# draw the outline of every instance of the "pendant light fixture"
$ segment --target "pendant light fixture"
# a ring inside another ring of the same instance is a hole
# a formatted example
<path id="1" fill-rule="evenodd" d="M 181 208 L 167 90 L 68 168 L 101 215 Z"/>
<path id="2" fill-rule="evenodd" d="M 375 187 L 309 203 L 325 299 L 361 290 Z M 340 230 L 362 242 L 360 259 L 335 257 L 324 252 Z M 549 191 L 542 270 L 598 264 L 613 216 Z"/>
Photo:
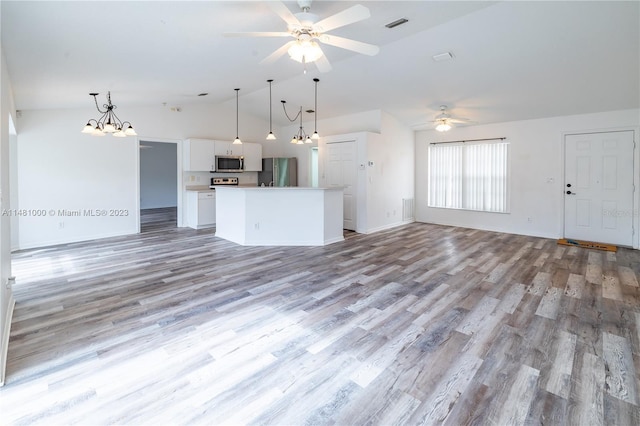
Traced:
<path id="1" fill-rule="evenodd" d="M 273 79 L 266 80 L 269 84 L 269 132 L 266 138 L 266 140 L 275 140 L 276 138 L 272 131 L 272 85 Z"/>
<path id="2" fill-rule="evenodd" d="M 281 101 L 286 116 L 290 122 L 294 122 L 299 119 L 300 123 L 298 132 L 292 137 L 291 142 L 293 144 L 309 144 L 313 143 L 313 139 L 318 139 L 319 137 L 317 130 L 317 84 L 320 80 L 314 77 L 313 81 L 315 82 L 315 110 L 312 111 L 310 110 L 306 112 L 313 112 L 314 114 L 315 125 L 316 125 L 314 132 L 311 136 L 307 135 L 303 128 L 303 119 L 302 114 L 303 110 L 301 105 L 296 116 L 292 118 L 289 115 L 286 110 L 286 101 L 282 100 Z"/>
<path id="3" fill-rule="evenodd" d="M 314 100 L 315 98 L 314 107 L 314 132 L 311 137 L 311 139 L 315 140 L 319 140 L 319 135 L 317 131 L 317 88 L 319 80 L 318 78 L 314 78 L 313 80 L 315 84 L 315 93 Z"/>
<path id="4" fill-rule="evenodd" d="M 238 121 L 239 113 L 238 115 L 239 108 L 238 110 L 239 100 L 239 92 L 240 88 L 237 88 L 233 90 L 237 91 L 236 92 L 236 137 L 233 143 L 237 145 L 242 144 L 242 142 L 239 137 L 239 133 L 238 128 L 239 130 Z"/>
<path id="5" fill-rule="evenodd" d="M 89 95 L 94 97 L 94 101 L 97 109 L 101 116 L 98 120 L 90 119 L 81 132 L 93 135 L 94 136 L 104 136 L 108 133 L 112 133 L 114 137 L 136 136 L 137 135 L 131 123 L 127 121 L 121 121 L 114 112 L 117 107 L 111 103 L 110 90 L 107 95 L 107 103 L 103 105 L 104 111 L 99 108 L 97 101 L 97 95 L 100 93 L 90 93 Z"/>

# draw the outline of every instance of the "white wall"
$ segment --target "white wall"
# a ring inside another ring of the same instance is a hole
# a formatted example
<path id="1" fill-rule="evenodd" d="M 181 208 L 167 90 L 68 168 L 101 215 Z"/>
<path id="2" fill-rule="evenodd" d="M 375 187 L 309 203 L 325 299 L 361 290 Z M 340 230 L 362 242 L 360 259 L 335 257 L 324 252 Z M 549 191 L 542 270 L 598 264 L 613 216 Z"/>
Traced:
<path id="1" fill-rule="evenodd" d="M 138 229 L 136 212 L 139 208 L 139 154 L 136 140 L 132 138 L 96 137 L 79 133 L 86 121 L 97 116 L 97 111 L 92 106 L 91 99 L 87 97 L 88 108 L 80 110 L 49 110 L 23 111 L 18 123 L 17 159 L 19 203 L 21 209 L 43 210 L 47 216 L 20 217 L 19 245 L 22 249 L 110 236 L 136 233 Z M 191 137 L 231 140 L 235 137 L 235 107 L 226 105 L 184 105 L 181 112 L 173 112 L 164 107 L 131 108 L 119 107 L 119 117 L 133 123 L 141 140 L 185 139 Z M 261 142 L 269 123 L 260 118 L 245 117 L 241 116 L 240 135 L 245 142 Z M 84 216 L 84 210 L 126 210 L 130 215 L 109 217 Z M 59 216 L 59 210 L 74 212 L 79 210 L 80 216 Z M 112 96 L 113 101 L 117 106 L 117 96 Z"/>
<path id="2" fill-rule="evenodd" d="M 152 142 L 145 141 L 140 143 L 140 209 L 148 209 L 168 207 L 177 207 L 177 144 L 172 143 Z"/>
<path id="3" fill-rule="evenodd" d="M 358 132 L 370 132 L 379 133 L 381 126 L 381 111 L 374 110 L 341 117 L 332 118 L 330 119 L 318 120 L 317 130 L 321 137 Z M 280 153 L 273 156 L 298 157 L 298 186 L 312 186 L 310 175 L 311 172 L 310 163 L 312 157 L 311 148 L 319 146 L 316 140 L 313 144 L 298 145 L 290 143 L 292 136 L 298 132 L 299 128 L 299 123 L 282 129 L 279 132 L 278 139 L 272 146 L 271 150 Z M 307 134 L 313 134 L 314 128 L 313 115 L 304 113 L 306 119 L 303 123 L 303 128 Z"/>
<path id="4" fill-rule="evenodd" d="M 369 180 L 367 187 L 367 232 L 372 232 L 399 225 L 403 223 L 402 217 L 403 199 L 414 199 L 414 164 L 414 132 L 389 114 L 383 112 L 381 116 L 381 131 L 379 143 L 367 144 L 367 161 L 373 161 L 373 166 L 367 166 Z"/>
<path id="5" fill-rule="evenodd" d="M 640 123 L 640 109 L 628 110 L 521 121 L 454 128 L 450 132 L 440 133 L 433 130 L 416 132 L 416 217 L 417 221 L 552 238 L 563 237 L 564 206 L 563 189 L 564 174 L 563 156 L 564 134 L 638 127 Z M 427 207 L 428 179 L 428 147 L 430 142 L 505 137 L 510 144 L 510 213 L 504 214 L 433 208 Z"/>
<path id="6" fill-rule="evenodd" d="M 370 233 L 402 224 L 402 207 L 404 198 L 414 198 L 414 134 L 411 129 L 386 112 L 376 110 L 324 122 L 321 128 L 330 130 L 343 130 L 347 128 L 346 123 L 352 123 L 352 132 L 348 133 L 323 135 L 322 141 L 352 140 L 356 141 L 358 162 L 357 219 L 356 231 L 363 233 Z M 303 149 L 303 155 L 298 154 L 301 159 L 311 158 L 306 155 L 309 145 L 291 145 L 294 149 Z M 308 172 L 308 162 L 303 161 L 306 166 L 302 168 L 303 172 Z M 320 161 L 324 161 L 324 154 L 320 152 Z M 320 165 L 321 171 L 324 165 Z"/>
<path id="7" fill-rule="evenodd" d="M 8 280 L 11 275 L 11 217 L 3 213 L 0 217 L 0 385 L 4 385 L 8 345 L 12 315 L 15 302 L 12 291 L 8 284 Z M 16 114 L 5 58 L 0 45 L 0 209 L 4 212 L 16 207 L 11 205 L 10 182 L 10 144 L 11 139 L 9 122 L 10 117 L 15 120 Z"/>

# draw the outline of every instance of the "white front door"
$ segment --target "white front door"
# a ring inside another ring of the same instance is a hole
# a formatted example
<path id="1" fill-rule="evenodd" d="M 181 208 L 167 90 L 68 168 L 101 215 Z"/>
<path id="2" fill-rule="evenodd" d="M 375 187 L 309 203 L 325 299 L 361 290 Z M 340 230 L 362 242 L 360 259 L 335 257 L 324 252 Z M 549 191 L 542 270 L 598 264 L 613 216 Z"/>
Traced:
<path id="1" fill-rule="evenodd" d="M 347 142 L 331 143 L 327 144 L 327 148 L 326 181 L 329 187 L 336 186 L 344 187 L 343 218 L 343 229 L 356 230 L 356 192 L 357 175 L 356 152 L 356 141 L 345 141 Z"/>
<path id="2" fill-rule="evenodd" d="M 575 134 L 565 136 L 565 178 L 564 187 L 565 213 L 565 225 L 564 232 L 566 238 L 626 246 L 632 246 L 633 230 L 633 172 L 634 144 L 632 131 L 620 131 L 618 132 Z"/>

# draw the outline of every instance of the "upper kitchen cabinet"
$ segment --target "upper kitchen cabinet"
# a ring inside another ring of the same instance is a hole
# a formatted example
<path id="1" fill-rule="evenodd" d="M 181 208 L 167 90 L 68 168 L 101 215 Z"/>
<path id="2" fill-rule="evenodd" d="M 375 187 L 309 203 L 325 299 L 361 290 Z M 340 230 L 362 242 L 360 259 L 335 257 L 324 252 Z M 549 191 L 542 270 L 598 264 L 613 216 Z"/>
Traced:
<path id="1" fill-rule="evenodd" d="M 183 169 L 186 171 L 215 171 L 215 142 L 212 140 L 190 138 L 184 141 L 183 148 Z"/>
<path id="2" fill-rule="evenodd" d="M 262 171 L 262 145 L 258 143 L 243 143 L 244 169 L 246 171 Z"/>
<path id="3" fill-rule="evenodd" d="M 235 145 L 231 142 L 223 141 L 215 141 L 215 155 L 222 156 L 228 155 L 229 156 L 243 156 L 243 144 Z"/>

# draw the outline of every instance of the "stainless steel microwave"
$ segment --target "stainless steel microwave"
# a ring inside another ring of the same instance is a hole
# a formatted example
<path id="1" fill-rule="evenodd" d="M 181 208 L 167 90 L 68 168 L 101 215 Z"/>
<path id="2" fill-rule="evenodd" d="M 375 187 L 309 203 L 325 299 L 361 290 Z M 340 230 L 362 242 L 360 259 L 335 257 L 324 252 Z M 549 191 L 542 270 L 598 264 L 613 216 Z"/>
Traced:
<path id="1" fill-rule="evenodd" d="M 244 156 L 215 156 L 216 172 L 244 172 Z"/>

